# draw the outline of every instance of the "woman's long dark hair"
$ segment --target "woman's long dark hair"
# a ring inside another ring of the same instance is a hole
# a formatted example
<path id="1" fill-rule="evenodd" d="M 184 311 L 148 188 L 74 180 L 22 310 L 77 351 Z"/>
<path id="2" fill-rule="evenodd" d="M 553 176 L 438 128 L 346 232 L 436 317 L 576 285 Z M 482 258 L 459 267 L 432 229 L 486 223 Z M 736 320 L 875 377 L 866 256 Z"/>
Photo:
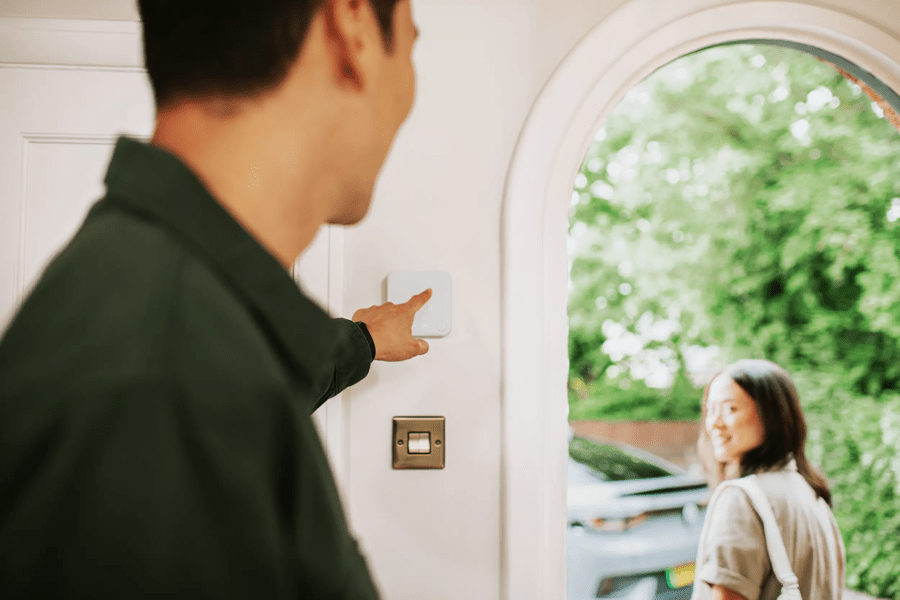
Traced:
<path id="1" fill-rule="evenodd" d="M 798 471 L 818 495 L 831 505 L 831 494 L 825 478 L 810 464 L 805 454 L 807 428 L 796 389 L 788 373 L 775 363 L 765 360 L 741 360 L 725 368 L 712 378 L 725 376 L 737 383 L 756 403 L 765 431 L 763 443 L 758 447 L 745 453 L 736 472 L 729 471 L 728 465 L 715 460 L 705 424 L 709 383 L 703 393 L 701 431 L 698 449 L 705 469 L 711 477 L 711 484 L 716 485 L 724 480 L 783 467 L 792 457 L 796 462 Z"/>

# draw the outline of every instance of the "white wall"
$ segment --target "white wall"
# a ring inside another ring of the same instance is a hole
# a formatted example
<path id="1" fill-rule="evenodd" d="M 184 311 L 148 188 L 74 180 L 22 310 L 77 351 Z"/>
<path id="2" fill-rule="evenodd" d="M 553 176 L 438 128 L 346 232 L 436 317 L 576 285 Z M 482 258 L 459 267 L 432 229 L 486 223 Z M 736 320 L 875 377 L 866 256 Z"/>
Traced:
<path id="1" fill-rule="evenodd" d="M 574 46 L 579 41 L 598 23 L 629 0 L 536 0 L 536 21 L 540 24 L 535 33 L 535 53 L 534 70 L 538 85 L 542 85 Z M 658 0 L 662 2 L 668 2 L 673 0 Z"/>
<path id="2" fill-rule="evenodd" d="M 414 112 L 402 129 L 378 185 L 372 211 L 364 223 L 345 234 L 345 315 L 356 308 L 382 302 L 382 279 L 393 270 L 447 270 L 453 277 L 454 328 L 450 336 L 430 340 L 430 354 L 405 364 L 375 363 L 369 377 L 347 394 L 350 409 L 349 442 L 351 520 L 366 549 L 386 597 L 392 600 L 499 598 L 500 546 L 500 209 L 505 176 L 515 142 L 535 89 L 532 68 L 532 15 L 530 3 L 514 0 L 418 1 L 413 4 L 421 35 L 415 58 L 420 80 Z M 393 471 L 390 465 L 391 418 L 402 415 L 441 415 L 446 417 L 446 468 L 442 471 Z"/>
<path id="3" fill-rule="evenodd" d="M 535 72 L 538 85 L 542 85 L 549 78 L 553 71 L 578 42 L 598 23 L 617 9 L 629 2 L 629 0 L 536 0 L 536 9 L 537 21 L 540 25 L 536 30 L 535 39 Z M 879 24 L 888 23 L 895 19 L 900 7 L 898 0 L 864 0 L 866 7 L 865 11 L 857 11 L 866 15 L 881 15 L 874 23 Z M 845 0 L 808 0 L 809 4 L 846 10 L 854 4 Z M 698 10 L 704 5 L 720 5 L 726 3 L 719 0 L 689 0 L 693 9 Z M 661 8 L 666 4 L 674 4 L 674 0 L 655 0 Z M 735 4 L 747 0 L 730 0 Z"/>

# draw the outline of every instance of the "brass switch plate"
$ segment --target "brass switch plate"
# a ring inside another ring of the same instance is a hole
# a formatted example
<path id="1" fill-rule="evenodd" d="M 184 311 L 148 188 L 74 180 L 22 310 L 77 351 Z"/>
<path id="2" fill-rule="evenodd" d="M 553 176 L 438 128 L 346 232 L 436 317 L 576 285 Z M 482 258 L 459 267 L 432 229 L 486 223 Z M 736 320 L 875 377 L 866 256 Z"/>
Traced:
<path id="1" fill-rule="evenodd" d="M 445 417 L 393 417 L 392 453 L 394 469 L 443 469 L 445 465 L 444 457 L 445 447 Z M 428 434 L 430 449 L 429 453 L 409 453 L 409 442 L 411 435 L 413 439 L 422 438 L 421 434 Z"/>

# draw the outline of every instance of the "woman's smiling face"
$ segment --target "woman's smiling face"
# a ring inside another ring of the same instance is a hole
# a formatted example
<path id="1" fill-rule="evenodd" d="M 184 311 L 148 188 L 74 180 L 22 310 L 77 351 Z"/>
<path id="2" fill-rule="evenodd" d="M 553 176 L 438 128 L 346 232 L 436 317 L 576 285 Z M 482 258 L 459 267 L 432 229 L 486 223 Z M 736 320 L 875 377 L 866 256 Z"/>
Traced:
<path id="1" fill-rule="evenodd" d="M 706 403 L 706 411 L 705 428 L 711 439 L 714 455 L 717 461 L 728 463 L 738 462 L 748 452 L 760 446 L 765 439 L 765 432 L 756 402 L 736 383 L 730 378 L 721 374 L 711 382 Z"/>

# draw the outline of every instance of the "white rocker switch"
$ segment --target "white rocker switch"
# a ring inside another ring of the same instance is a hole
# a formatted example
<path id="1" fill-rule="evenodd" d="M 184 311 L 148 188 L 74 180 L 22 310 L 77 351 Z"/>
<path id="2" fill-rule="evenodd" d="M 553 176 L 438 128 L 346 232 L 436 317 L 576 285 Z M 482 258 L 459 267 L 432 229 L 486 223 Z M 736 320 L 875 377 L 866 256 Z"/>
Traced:
<path id="1" fill-rule="evenodd" d="M 452 329 L 452 279 L 448 272 L 437 271 L 397 271 L 389 274 L 386 281 L 386 302 L 397 304 L 405 303 L 413 296 L 430 288 L 433 292 L 431 299 L 416 313 L 412 327 L 412 335 L 417 338 L 428 337 L 442 337 L 448 335 Z"/>
<path id="2" fill-rule="evenodd" d="M 430 433 L 426 432 L 410 432 L 408 440 L 408 452 L 411 454 L 428 454 L 431 452 L 430 441 Z"/>

